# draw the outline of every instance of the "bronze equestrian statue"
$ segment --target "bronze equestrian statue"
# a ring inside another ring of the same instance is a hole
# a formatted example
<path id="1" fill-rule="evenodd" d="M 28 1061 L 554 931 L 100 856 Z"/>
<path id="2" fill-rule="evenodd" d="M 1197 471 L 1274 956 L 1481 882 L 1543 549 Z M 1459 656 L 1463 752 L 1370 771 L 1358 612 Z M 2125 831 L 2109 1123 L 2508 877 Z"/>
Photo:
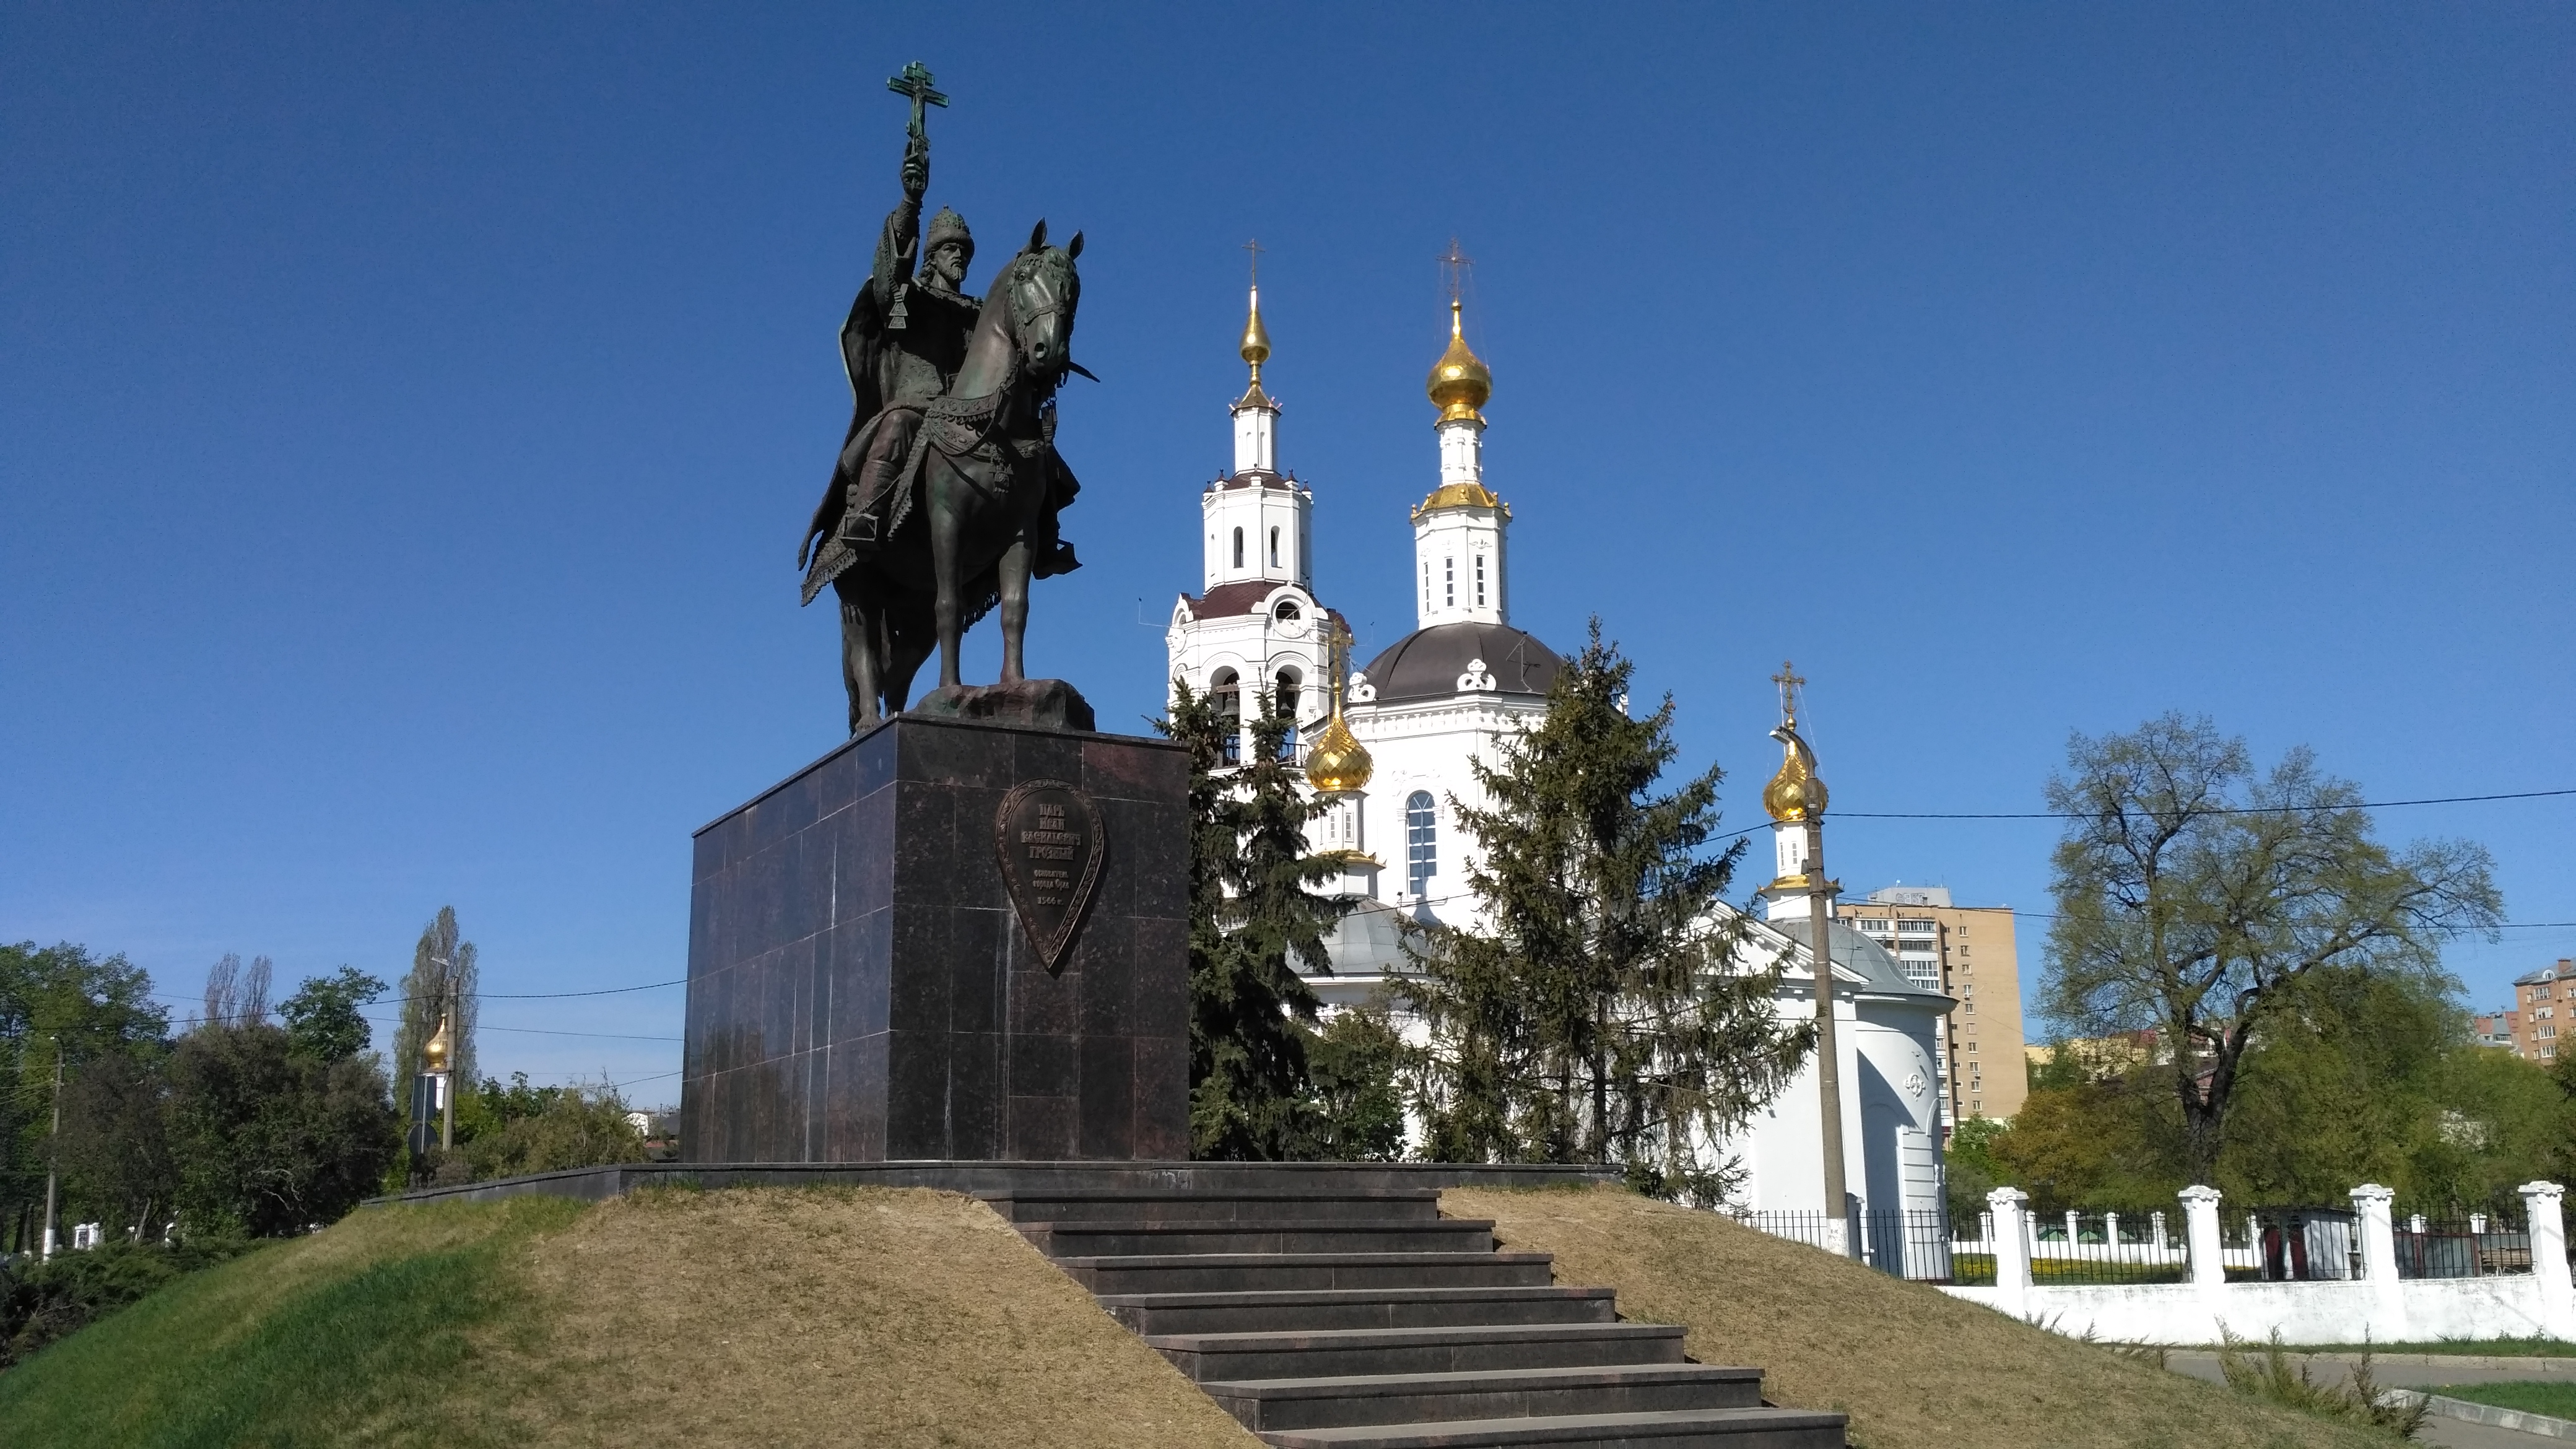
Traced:
<path id="1" fill-rule="evenodd" d="M 922 105 L 946 103 L 917 62 L 888 85 L 913 98 L 913 121 L 901 170 L 904 201 L 885 219 L 871 271 L 841 331 L 842 355 L 854 396 L 854 415 L 831 479 L 799 545 L 806 603 L 829 584 L 840 599 L 850 729 L 854 734 L 905 708 L 914 675 L 935 642 L 941 654 L 941 686 L 924 707 L 960 701 L 959 647 L 964 630 L 999 604 L 1004 638 L 1002 686 L 1022 684 L 1028 582 L 1079 567 L 1056 522 L 1080 486 L 1054 449 L 1055 393 L 1067 372 L 1083 372 L 1069 352 L 1079 293 L 1080 233 L 1061 249 L 1048 246 L 1042 220 L 980 303 L 961 291 L 974 244 L 962 218 L 944 207 L 922 236 L 918 217 L 930 170 Z M 1073 695 L 1086 728 L 1089 710 Z"/>

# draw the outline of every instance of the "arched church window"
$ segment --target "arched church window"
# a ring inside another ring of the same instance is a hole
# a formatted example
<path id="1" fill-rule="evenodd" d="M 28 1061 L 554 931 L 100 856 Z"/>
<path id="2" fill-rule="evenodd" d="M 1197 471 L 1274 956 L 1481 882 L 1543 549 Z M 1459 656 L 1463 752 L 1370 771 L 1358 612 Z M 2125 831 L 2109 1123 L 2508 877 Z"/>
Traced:
<path id="1" fill-rule="evenodd" d="M 1242 730 L 1241 693 L 1237 673 L 1230 668 L 1218 670 L 1212 677 L 1210 692 L 1215 712 L 1223 731 L 1222 757 L 1226 764 L 1238 763 L 1240 758 Z"/>
<path id="2" fill-rule="evenodd" d="M 1280 565 L 1280 551 L 1279 547 L 1280 531 L 1277 527 L 1272 527 L 1269 531 L 1269 566 L 1275 568 Z"/>
<path id="3" fill-rule="evenodd" d="M 1292 668 L 1281 668 L 1275 677 L 1274 709 L 1286 722 L 1280 748 L 1280 759 L 1294 759 L 1297 743 L 1297 721 L 1300 698 L 1300 678 Z"/>
<path id="4" fill-rule="evenodd" d="M 1415 791 L 1408 796 L 1406 803 L 1406 876 L 1408 893 L 1417 897 L 1426 894 L 1428 881 L 1437 873 L 1436 808 L 1433 796 L 1428 791 Z"/>
<path id="5" fill-rule="evenodd" d="M 1232 566 L 1239 569 L 1244 566 L 1244 536 L 1242 528 L 1236 527 L 1232 534 Z"/>
<path id="6" fill-rule="evenodd" d="M 1301 617 L 1301 611 L 1294 600 L 1282 600 L 1274 610 L 1274 619 L 1283 622 L 1293 621 Z"/>

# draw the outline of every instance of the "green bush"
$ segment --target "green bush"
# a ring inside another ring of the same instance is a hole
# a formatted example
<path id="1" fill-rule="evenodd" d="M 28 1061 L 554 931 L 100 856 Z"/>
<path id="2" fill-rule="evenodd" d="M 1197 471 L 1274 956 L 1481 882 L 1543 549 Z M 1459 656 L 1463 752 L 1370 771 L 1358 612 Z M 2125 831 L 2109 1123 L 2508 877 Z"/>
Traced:
<path id="1" fill-rule="evenodd" d="M 0 1369 L 15 1364 L 39 1349 L 193 1271 L 239 1256 L 254 1245 L 238 1236 L 200 1237 L 172 1244 L 111 1242 L 91 1250 L 59 1252 L 48 1261 L 12 1264 L 0 1261 Z"/>
<path id="2" fill-rule="evenodd" d="M 546 1171 L 646 1161 L 643 1138 L 626 1119 L 627 1106 L 613 1088 L 586 1089 L 576 1086 L 532 1088 L 520 1073 L 508 1088 L 489 1078 L 467 1099 L 476 1103 L 474 1131 L 458 1148 L 471 1180 L 479 1181 Z"/>

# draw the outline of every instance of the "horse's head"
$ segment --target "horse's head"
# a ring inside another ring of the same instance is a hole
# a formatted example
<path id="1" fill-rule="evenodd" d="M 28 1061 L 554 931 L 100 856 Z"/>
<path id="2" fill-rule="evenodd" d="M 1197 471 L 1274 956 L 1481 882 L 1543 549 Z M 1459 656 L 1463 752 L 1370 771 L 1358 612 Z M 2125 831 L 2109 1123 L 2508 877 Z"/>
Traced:
<path id="1" fill-rule="evenodd" d="M 1079 231 L 1063 249 L 1046 245 L 1046 224 L 1042 219 L 1035 227 L 1026 247 L 1007 265 L 1000 280 L 1012 343 L 1032 375 L 1051 388 L 1073 365 L 1070 348 L 1081 287 L 1075 262 L 1084 244 Z"/>

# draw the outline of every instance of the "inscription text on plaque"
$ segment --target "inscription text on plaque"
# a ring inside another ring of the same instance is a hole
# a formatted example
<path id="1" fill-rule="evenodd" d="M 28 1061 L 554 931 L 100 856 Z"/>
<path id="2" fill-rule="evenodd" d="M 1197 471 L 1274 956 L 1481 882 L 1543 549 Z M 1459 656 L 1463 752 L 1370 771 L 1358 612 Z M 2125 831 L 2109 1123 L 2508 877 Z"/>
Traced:
<path id="1" fill-rule="evenodd" d="M 1031 779 L 1010 790 L 996 814 L 996 843 L 1000 868 L 1020 922 L 1045 967 L 1052 973 L 1070 946 L 1098 878 L 1107 843 L 1098 810 L 1087 796 L 1066 781 Z"/>

